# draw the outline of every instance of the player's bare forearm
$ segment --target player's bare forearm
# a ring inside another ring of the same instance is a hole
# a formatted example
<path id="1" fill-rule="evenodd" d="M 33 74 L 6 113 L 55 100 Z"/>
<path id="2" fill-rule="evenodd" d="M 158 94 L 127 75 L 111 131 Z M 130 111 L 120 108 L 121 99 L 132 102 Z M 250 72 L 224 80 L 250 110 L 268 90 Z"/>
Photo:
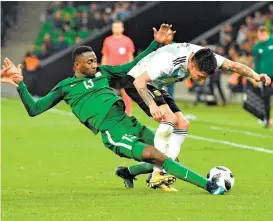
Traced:
<path id="1" fill-rule="evenodd" d="M 135 86 L 139 94 L 147 106 L 149 107 L 153 104 L 155 104 L 155 103 L 152 97 L 149 93 L 148 91 L 147 84 L 145 81 L 136 79 L 134 82 L 134 86 Z"/>
<path id="2" fill-rule="evenodd" d="M 226 71 L 231 71 L 243 76 L 249 77 L 255 80 L 259 79 L 259 74 L 258 74 L 253 70 L 247 66 L 238 62 L 234 62 L 227 59 L 226 59 L 222 65 L 221 68 Z"/>

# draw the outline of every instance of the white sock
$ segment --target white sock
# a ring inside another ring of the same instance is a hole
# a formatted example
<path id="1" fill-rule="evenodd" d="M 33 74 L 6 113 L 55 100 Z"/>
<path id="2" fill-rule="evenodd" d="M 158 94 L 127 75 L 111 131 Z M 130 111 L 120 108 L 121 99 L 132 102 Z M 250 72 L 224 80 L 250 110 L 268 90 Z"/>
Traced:
<path id="1" fill-rule="evenodd" d="M 157 149 L 163 153 L 166 153 L 168 148 L 169 140 L 170 137 L 174 129 L 174 124 L 170 122 L 160 122 L 160 124 L 155 134 L 154 143 L 154 144 Z M 157 166 L 154 166 L 154 172 L 152 173 L 162 171 L 162 168 Z"/>
<path id="2" fill-rule="evenodd" d="M 169 144 L 167 152 L 167 156 L 173 159 L 174 161 L 177 158 L 180 152 L 181 146 L 183 143 L 187 134 L 188 129 L 174 129 L 172 134 L 171 135 L 169 139 Z"/>

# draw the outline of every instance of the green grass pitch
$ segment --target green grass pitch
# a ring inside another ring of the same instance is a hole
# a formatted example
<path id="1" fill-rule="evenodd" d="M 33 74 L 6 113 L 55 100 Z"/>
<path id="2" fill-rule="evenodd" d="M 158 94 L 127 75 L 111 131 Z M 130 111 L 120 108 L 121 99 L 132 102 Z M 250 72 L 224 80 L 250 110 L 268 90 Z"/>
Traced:
<path id="1" fill-rule="evenodd" d="M 223 196 L 212 196 L 201 189 L 179 180 L 173 186 L 180 191 L 176 193 L 168 193 L 147 188 L 145 184 L 145 176 L 139 176 L 134 189 L 125 189 L 120 179 L 114 175 L 115 168 L 120 165 L 131 165 L 134 161 L 120 158 L 112 153 L 101 144 L 100 135 L 96 137 L 70 114 L 69 107 L 62 103 L 51 111 L 34 118 L 28 116 L 21 102 L 16 99 L 2 99 L 2 135 L 1 139 L 2 149 L 2 208 L 1 213 L 3 221 L 160 221 L 269 221 L 273 220 L 272 200 L 273 194 L 273 129 L 268 130 L 257 124 L 257 120 L 246 112 L 238 105 L 230 105 L 226 107 L 206 107 L 202 105 L 194 107 L 190 104 L 178 103 L 184 113 L 193 115 L 197 118 L 191 121 L 190 135 L 183 144 L 180 158 L 182 163 L 204 176 L 213 167 L 219 165 L 226 166 L 232 170 L 235 176 L 235 187 L 231 192 Z M 145 116 L 138 107 L 134 106 L 134 114 L 141 122 L 155 129 L 157 124 Z M 271 150 L 271 152 L 264 152 L 254 151 L 254 147 L 263 148 L 257 150 Z"/>

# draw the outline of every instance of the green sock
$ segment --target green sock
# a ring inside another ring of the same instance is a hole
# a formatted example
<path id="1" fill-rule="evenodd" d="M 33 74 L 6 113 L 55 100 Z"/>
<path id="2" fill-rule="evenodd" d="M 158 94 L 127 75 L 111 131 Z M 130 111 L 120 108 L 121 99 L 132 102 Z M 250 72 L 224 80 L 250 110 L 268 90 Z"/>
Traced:
<path id="1" fill-rule="evenodd" d="M 167 158 L 164 163 L 163 165 L 163 169 L 167 171 L 170 174 L 178 178 L 195 185 L 204 189 L 206 189 L 208 181 L 207 180 L 207 179 L 190 170 L 182 165 L 180 163 L 176 162 L 170 158 Z"/>
<path id="2" fill-rule="evenodd" d="M 130 174 L 134 175 L 135 176 L 142 174 L 147 174 L 153 172 L 153 164 L 142 162 L 140 163 L 139 163 L 135 165 L 128 167 Z"/>

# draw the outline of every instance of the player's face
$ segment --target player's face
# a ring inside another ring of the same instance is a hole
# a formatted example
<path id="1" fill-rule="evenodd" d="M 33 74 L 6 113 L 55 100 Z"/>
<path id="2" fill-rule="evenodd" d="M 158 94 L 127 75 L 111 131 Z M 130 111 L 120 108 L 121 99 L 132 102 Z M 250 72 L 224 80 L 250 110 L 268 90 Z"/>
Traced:
<path id="1" fill-rule="evenodd" d="M 96 73 L 97 65 L 97 58 L 94 52 L 85 52 L 79 59 L 77 63 L 76 61 L 76 69 L 77 69 L 83 74 L 87 76 L 94 75 Z"/>
<path id="2" fill-rule="evenodd" d="M 200 81 L 204 82 L 206 80 L 207 74 L 205 72 L 201 72 L 197 66 L 193 63 L 192 63 L 189 69 L 189 73 L 192 79 L 196 81 Z"/>

